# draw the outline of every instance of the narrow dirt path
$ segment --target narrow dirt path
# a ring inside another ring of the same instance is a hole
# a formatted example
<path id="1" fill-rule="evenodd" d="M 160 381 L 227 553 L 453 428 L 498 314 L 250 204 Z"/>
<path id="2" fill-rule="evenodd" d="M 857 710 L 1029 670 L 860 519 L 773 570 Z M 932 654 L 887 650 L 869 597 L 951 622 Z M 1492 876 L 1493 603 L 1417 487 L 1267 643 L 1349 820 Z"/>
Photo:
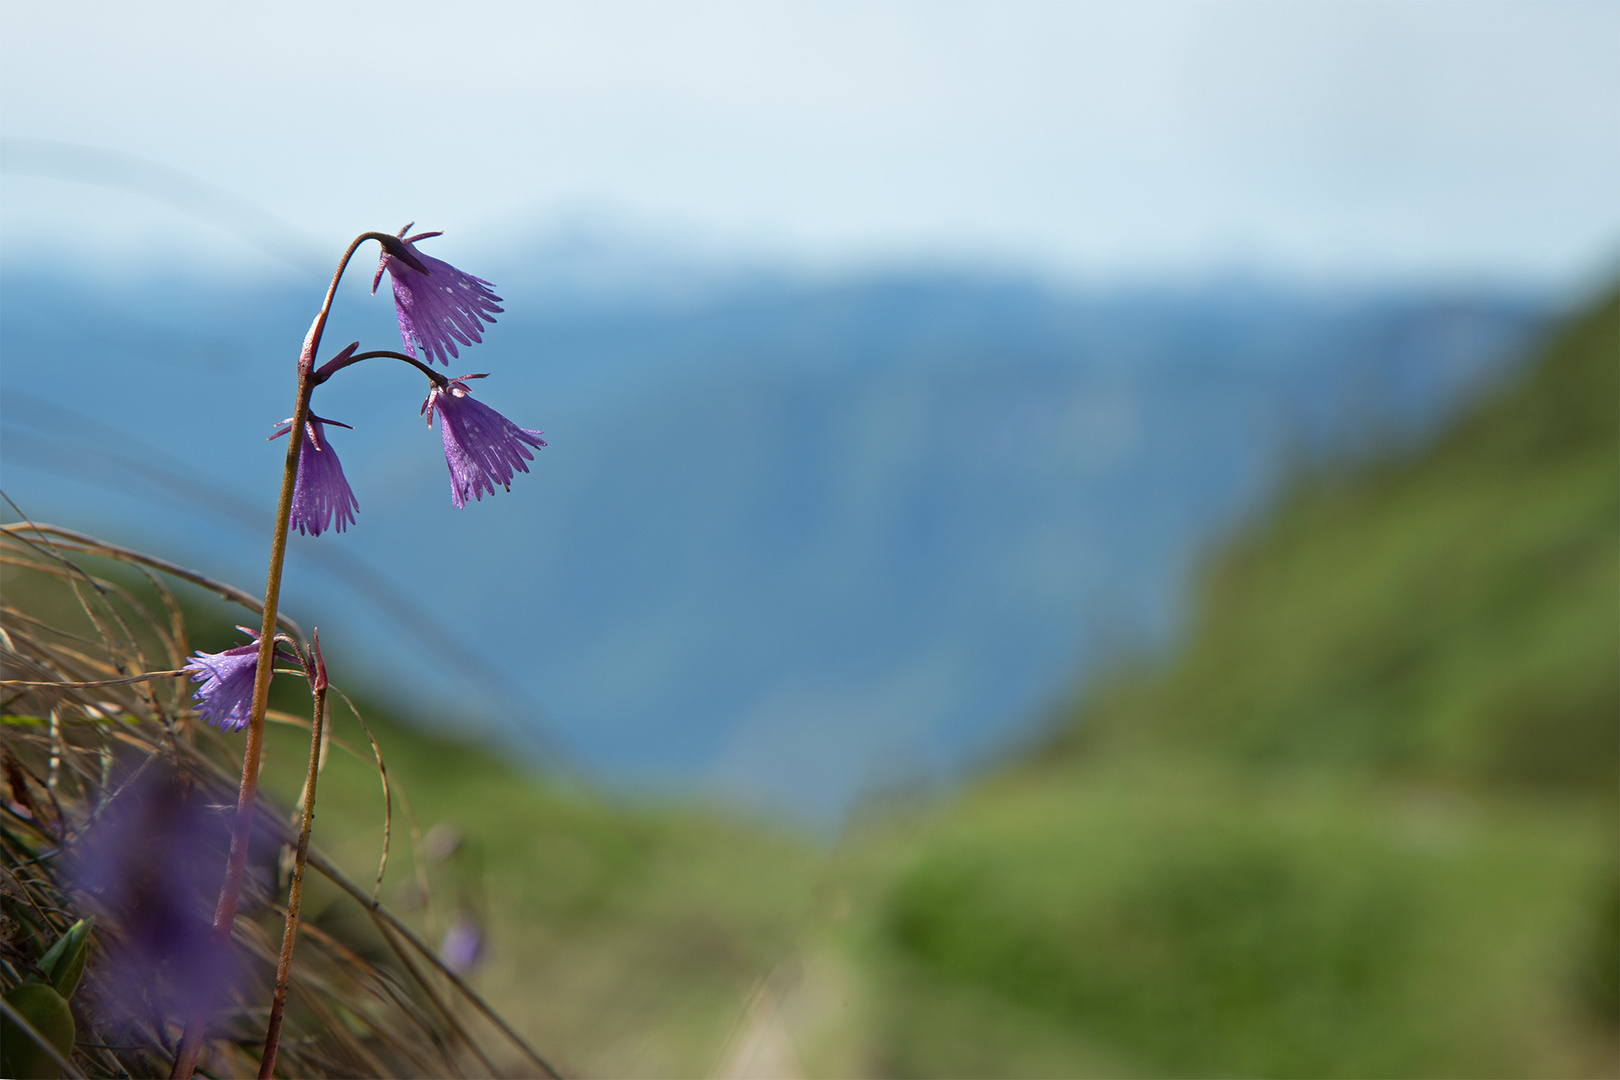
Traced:
<path id="1" fill-rule="evenodd" d="M 772 986 L 776 973 L 763 980 L 724 1056 L 717 1074 L 717 1080 L 802 1080 L 803 1074 L 791 1031 L 784 1017 L 778 995 Z"/>

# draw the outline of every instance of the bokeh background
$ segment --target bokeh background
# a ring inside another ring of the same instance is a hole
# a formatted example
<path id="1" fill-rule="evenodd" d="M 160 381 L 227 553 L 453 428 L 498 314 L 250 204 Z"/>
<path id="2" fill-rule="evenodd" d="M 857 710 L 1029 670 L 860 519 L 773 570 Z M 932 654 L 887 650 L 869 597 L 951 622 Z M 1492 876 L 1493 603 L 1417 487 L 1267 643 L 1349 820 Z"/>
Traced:
<path id="1" fill-rule="evenodd" d="M 18 514 L 96 533 L 251 587 L 261 578 L 282 450 L 263 438 L 289 410 L 297 350 L 338 254 L 363 229 L 444 229 L 424 250 L 496 283 L 507 311 L 451 371 L 491 372 L 479 395 L 551 444 L 512 489 L 456 512 L 413 373 L 361 366 L 318 395 L 361 508 L 351 532 L 294 539 L 285 602 L 378 710 L 425 828 L 438 824 L 440 899 L 396 895 L 438 933 L 461 911 L 487 939 L 474 977 L 550 1054 L 587 1074 L 1196 1075 L 1613 1074 L 1620 897 L 1615 858 L 1620 619 L 1615 284 L 1620 272 L 1620 9 L 1613 5 L 1212 4 L 6 5 L 0 19 L 0 483 Z M 326 843 L 363 866 L 375 846 L 374 779 L 333 766 Z M 327 342 L 397 343 L 392 307 L 358 263 L 343 286 Z"/>

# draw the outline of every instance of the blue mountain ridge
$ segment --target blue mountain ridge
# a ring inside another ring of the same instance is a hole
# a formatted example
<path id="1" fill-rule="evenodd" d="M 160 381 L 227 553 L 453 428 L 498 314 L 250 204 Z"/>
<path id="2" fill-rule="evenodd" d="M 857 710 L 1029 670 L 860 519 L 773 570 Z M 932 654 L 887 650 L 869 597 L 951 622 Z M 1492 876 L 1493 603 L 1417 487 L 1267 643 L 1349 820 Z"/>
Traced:
<path id="1" fill-rule="evenodd" d="M 286 608 L 321 629 L 331 659 L 415 699 L 438 702 L 533 751 L 542 741 L 611 782 L 699 790 L 830 823 L 874 786 L 949 775 L 1027 733 L 1045 708 L 1101 663 L 1164 642 L 1175 628 L 1183 586 L 1202 549 L 1301 462 L 1420 441 L 1506 367 L 1551 314 L 1545 302 L 1515 293 L 1311 292 L 1248 284 L 1082 291 L 1005 273 L 900 270 L 821 280 L 735 275 L 672 299 L 643 291 L 573 293 L 553 279 L 506 284 L 504 315 L 450 372 L 490 372 L 475 393 L 551 444 L 508 493 L 453 511 L 439 441 L 416 414 L 426 383 L 400 364 L 368 363 L 321 388 L 316 411 L 357 427 L 332 434 L 362 508 L 351 532 L 293 539 Z M 0 277 L 0 484 L 28 515 L 107 534 L 249 586 L 259 581 L 283 450 L 263 439 L 290 409 L 294 358 L 321 291 L 320 283 L 83 279 L 7 265 Z M 358 337 L 369 347 L 398 346 L 391 305 L 356 276 L 341 295 L 324 354 Z"/>

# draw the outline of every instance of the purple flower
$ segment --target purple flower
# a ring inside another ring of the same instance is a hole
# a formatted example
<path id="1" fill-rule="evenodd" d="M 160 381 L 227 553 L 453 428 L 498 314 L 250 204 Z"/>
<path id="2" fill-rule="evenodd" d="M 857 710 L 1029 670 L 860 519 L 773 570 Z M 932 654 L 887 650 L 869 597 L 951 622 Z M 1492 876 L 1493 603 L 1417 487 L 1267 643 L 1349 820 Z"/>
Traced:
<path id="1" fill-rule="evenodd" d="M 291 522 L 301 532 L 316 537 L 330 526 L 340 533 L 353 522 L 358 503 L 344 476 L 339 458 L 325 437 L 325 424 L 348 428 L 346 424 L 312 416 L 306 426 L 306 437 L 301 448 L 291 508 Z M 274 439 L 290 432 L 290 418 L 269 438 Z"/>
<path id="2" fill-rule="evenodd" d="M 483 954 L 483 937 L 477 920 L 467 911 L 457 909 L 445 933 L 439 951 L 439 956 L 446 966 L 464 976 L 479 963 Z"/>
<path id="3" fill-rule="evenodd" d="M 164 762 L 158 760 L 125 783 L 74 846 L 73 884 L 90 896 L 99 916 L 96 938 L 101 951 L 91 974 L 101 1006 L 113 1021 L 140 1023 L 143 1017 L 185 1017 L 223 1005 L 245 971 L 237 956 L 217 949 L 211 920 L 230 841 L 229 821 L 208 808 L 211 794 Z"/>
<path id="4" fill-rule="evenodd" d="M 193 680 L 202 684 L 195 694 L 198 714 L 207 722 L 223 731 L 239 731 L 248 721 L 258 661 L 259 634 L 244 626 L 237 627 L 253 638 L 252 643 L 211 654 L 199 650 L 182 669 L 190 672 Z M 298 662 L 278 649 L 275 655 Z"/>
<path id="5" fill-rule="evenodd" d="M 442 234 L 430 232 L 405 237 L 409 224 L 398 233 L 403 243 L 430 271 L 426 275 L 384 250 L 372 285 L 374 294 L 385 270 L 391 277 L 400 332 L 407 352 L 414 357 L 418 356 L 416 342 L 421 344 L 427 363 L 437 361 L 448 366 L 447 355 L 458 358 L 457 341 L 463 346 L 481 342 L 481 321 L 495 322 L 494 314 L 504 310 L 495 303 L 501 299 L 491 291 L 489 282 L 463 272 L 442 261 L 415 251 L 414 242 Z"/>
<path id="6" fill-rule="evenodd" d="M 471 397 L 465 380 L 487 377 L 483 375 L 466 375 L 432 390 L 422 407 L 431 428 L 435 411 L 441 420 L 441 434 L 450 474 L 453 507 L 462 508 L 469 496 L 480 500 L 485 493 L 493 494 L 497 483 L 507 490 L 515 471 L 529 472 L 525 461 L 534 460 L 529 447 L 545 447 L 540 432 L 519 428 L 496 411 Z"/>

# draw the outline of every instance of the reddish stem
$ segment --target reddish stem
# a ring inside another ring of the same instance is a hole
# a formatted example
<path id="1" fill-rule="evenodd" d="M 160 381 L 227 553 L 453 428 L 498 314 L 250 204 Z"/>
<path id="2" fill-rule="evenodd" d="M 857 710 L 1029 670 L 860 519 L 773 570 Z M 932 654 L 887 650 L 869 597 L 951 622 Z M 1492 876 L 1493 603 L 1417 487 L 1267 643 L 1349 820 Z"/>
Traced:
<path id="1" fill-rule="evenodd" d="M 416 368 L 428 377 L 431 382 L 442 390 L 452 380 L 415 358 L 405 354 L 390 350 L 377 350 L 346 356 L 340 356 L 333 359 L 316 371 L 315 376 L 316 385 L 323 383 L 342 369 L 364 360 L 376 358 L 392 358 L 408 364 Z"/>
<path id="2" fill-rule="evenodd" d="M 324 662 L 320 654 L 317 629 L 314 635 L 308 667 L 314 698 L 310 755 L 302 803 L 301 824 L 294 855 L 294 864 L 272 1005 L 258 1077 L 267 1080 L 272 1076 L 278 1053 L 286 999 L 290 984 L 291 969 L 299 922 L 304 878 L 311 835 L 324 729 L 327 683 Z"/>
<path id="3" fill-rule="evenodd" d="M 321 308 L 308 333 L 299 359 L 297 397 L 289 437 L 264 600 L 258 660 L 230 852 L 214 921 L 215 948 L 228 950 L 247 859 L 263 740 L 264 721 L 273 666 L 277 609 L 298 463 L 309 414 L 310 399 L 315 385 L 314 362 L 338 286 L 352 256 L 365 241 L 376 239 L 396 255 L 400 240 L 391 234 L 367 232 L 353 240 L 338 264 Z M 171 1080 L 189 1080 L 194 1071 L 209 1017 L 201 1013 L 188 1018 L 171 1073 Z"/>

